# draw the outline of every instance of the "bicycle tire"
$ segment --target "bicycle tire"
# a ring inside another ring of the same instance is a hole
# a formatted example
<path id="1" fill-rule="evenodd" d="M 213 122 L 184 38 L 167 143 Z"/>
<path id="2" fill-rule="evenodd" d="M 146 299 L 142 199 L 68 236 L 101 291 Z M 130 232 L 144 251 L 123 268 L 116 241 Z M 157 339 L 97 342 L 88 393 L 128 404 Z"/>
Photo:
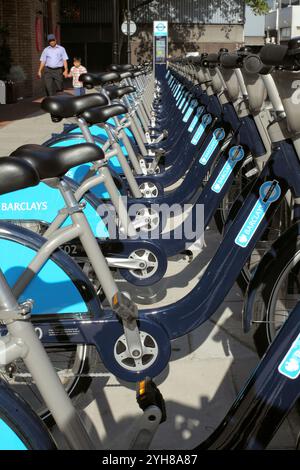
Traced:
<path id="1" fill-rule="evenodd" d="M 6 383 L 0 380 L 0 450 L 55 450 L 56 446 L 46 427 L 25 401 L 21 397 L 11 390 Z"/>
<path id="2" fill-rule="evenodd" d="M 290 275 L 293 269 L 297 266 L 297 277 L 298 277 L 300 265 L 300 237 L 298 237 L 291 241 L 278 251 L 276 251 L 276 255 L 266 268 L 262 276 L 264 281 L 257 290 L 252 312 L 254 332 L 253 337 L 255 346 L 259 356 L 262 357 L 275 336 L 276 323 L 273 319 L 275 313 L 274 308 L 279 301 L 280 289 L 285 278 Z M 291 302 L 285 300 L 284 304 L 289 312 L 292 307 Z M 288 316 L 281 313 L 281 317 L 284 321 Z M 281 304 L 284 301 L 280 300 Z M 286 306 L 289 302 L 289 307 Z M 280 325 L 277 329 L 279 331 Z"/>

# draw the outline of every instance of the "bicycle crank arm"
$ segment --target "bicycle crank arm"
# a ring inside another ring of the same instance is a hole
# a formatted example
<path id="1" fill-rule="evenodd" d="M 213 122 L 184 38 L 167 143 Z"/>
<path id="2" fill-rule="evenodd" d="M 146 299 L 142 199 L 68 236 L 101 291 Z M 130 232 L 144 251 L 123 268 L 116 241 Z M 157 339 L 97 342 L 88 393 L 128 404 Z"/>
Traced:
<path id="1" fill-rule="evenodd" d="M 152 222 L 157 217 L 153 216 L 150 215 L 144 218 L 136 218 L 132 223 L 135 229 L 137 229 L 149 226 Z"/>
<path id="2" fill-rule="evenodd" d="M 150 406 L 142 415 L 135 424 L 136 431 L 134 436 L 132 437 L 131 442 L 128 448 L 131 450 L 142 450 L 149 449 L 151 443 L 159 427 L 161 420 L 162 413 L 160 409 L 155 406 Z"/>
<path id="3" fill-rule="evenodd" d="M 131 442 L 129 449 L 139 450 L 148 449 L 157 431 L 160 424 L 166 421 L 167 416 L 164 398 L 154 382 L 148 377 L 137 384 L 137 402 L 140 408 L 143 412 L 143 414 L 134 425 L 135 429 L 135 435 L 131 438 Z"/>
<path id="4" fill-rule="evenodd" d="M 136 304 L 131 301 L 130 297 L 123 293 L 119 292 L 113 298 L 112 304 L 113 304 L 114 311 L 121 320 L 123 325 L 124 333 L 129 354 L 134 360 L 142 361 L 143 350 L 140 335 L 139 329 L 137 325 L 138 314 L 138 310 Z"/>
<path id="5" fill-rule="evenodd" d="M 126 269 L 139 269 L 139 270 L 143 269 L 147 269 L 147 263 L 145 260 L 141 260 L 126 258 L 106 258 L 109 267 L 115 268 Z"/>

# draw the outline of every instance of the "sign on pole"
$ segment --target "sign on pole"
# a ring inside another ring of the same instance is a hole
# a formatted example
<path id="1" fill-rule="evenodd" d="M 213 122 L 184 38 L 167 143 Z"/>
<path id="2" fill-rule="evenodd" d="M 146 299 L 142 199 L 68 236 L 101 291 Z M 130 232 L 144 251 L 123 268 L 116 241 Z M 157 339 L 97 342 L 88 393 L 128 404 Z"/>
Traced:
<path id="1" fill-rule="evenodd" d="M 153 27 L 154 41 L 154 66 L 158 64 L 166 64 L 168 55 L 168 21 L 154 21 Z"/>
<path id="2" fill-rule="evenodd" d="M 130 21 L 130 36 L 134 35 L 136 33 L 137 29 L 136 23 L 132 21 Z M 127 35 L 128 34 L 127 27 L 128 29 L 127 21 L 124 21 L 122 24 L 121 29 L 123 34 Z"/>
<path id="3" fill-rule="evenodd" d="M 168 22 L 166 21 L 154 21 L 154 36 L 158 36 L 160 37 L 164 36 L 168 36 Z"/>
<path id="4" fill-rule="evenodd" d="M 6 104 L 6 86 L 5 82 L 0 80 L 0 104 Z"/>

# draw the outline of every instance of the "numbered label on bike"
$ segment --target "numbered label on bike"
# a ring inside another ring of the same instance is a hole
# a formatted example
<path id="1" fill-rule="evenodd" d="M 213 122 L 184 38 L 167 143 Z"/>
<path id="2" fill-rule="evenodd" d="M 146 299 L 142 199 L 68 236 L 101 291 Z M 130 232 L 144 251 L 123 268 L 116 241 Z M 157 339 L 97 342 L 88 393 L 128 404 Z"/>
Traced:
<path id="1" fill-rule="evenodd" d="M 203 116 L 201 123 L 198 128 L 191 142 L 193 145 L 197 145 L 203 135 L 206 128 L 212 121 L 212 116 L 209 114 L 207 114 Z"/>
<path id="2" fill-rule="evenodd" d="M 183 122 L 187 123 L 190 118 L 194 110 L 197 105 L 197 101 L 192 101 L 191 105 L 189 107 L 184 116 L 183 121 Z"/>
<path id="3" fill-rule="evenodd" d="M 213 136 L 210 142 L 206 148 L 203 154 L 199 160 L 199 163 L 205 166 L 208 162 L 221 141 L 223 140 L 225 136 L 225 132 L 223 128 L 218 128 L 220 129 L 216 129 L 213 133 Z"/>
<path id="4" fill-rule="evenodd" d="M 185 114 L 186 111 L 189 106 L 190 102 L 190 98 L 186 103 L 183 109 L 182 110 L 182 114 Z"/>
<path id="5" fill-rule="evenodd" d="M 228 180 L 238 162 L 242 160 L 245 154 L 243 148 L 239 146 L 233 146 L 229 151 L 229 157 L 222 168 L 211 188 L 215 193 L 220 193 Z"/>
<path id="6" fill-rule="evenodd" d="M 190 125 L 188 129 L 188 132 L 193 132 L 198 122 L 204 111 L 204 106 L 199 106 L 197 110 L 196 115 L 193 119 L 191 124 Z"/>
<path id="7" fill-rule="evenodd" d="M 264 218 L 271 204 L 278 200 L 281 194 L 281 189 L 279 185 L 278 181 L 267 181 L 261 186 L 260 190 L 259 199 L 252 210 L 238 235 L 235 240 L 236 244 L 243 248 L 247 247 Z"/>

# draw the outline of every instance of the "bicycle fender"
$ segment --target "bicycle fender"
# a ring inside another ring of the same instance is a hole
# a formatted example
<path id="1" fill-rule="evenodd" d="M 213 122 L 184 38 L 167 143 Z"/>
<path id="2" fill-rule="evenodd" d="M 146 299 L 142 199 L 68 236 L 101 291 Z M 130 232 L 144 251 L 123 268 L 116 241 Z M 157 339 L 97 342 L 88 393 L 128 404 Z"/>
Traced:
<path id="1" fill-rule="evenodd" d="M 42 267 L 29 284 L 19 298 L 21 302 L 32 298 L 34 302 L 32 316 L 71 315 L 79 315 L 88 316 L 100 314 L 102 310 L 94 288 L 89 280 L 77 264 L 63 250 L 57 249 Z M 16 281 L 25 270 L 38 251 L 46 241 L 46 239 L 27 229 L 5 222 L 0 222 L 0 266 L 10 286 L 13 287 Z"/>
<path id="2" fill-rule="evenodd" d="M 0 196 L 0 220 L 10 221 L 15 220 L 40 221 L 49 225 L 53 222 L 59 211 L 65 207 L 65 203 L 62 196 L 56 188 L 52 188 L 42 182 L 36 186 L 24 189 Z M 96 210 L 101 202 L 96 203 L 96 198 L 93 199 L 93 206 L 90 197 L 84 197 L 86 204 L 84 211 L 93 232 L 96 237 L 103 238 L 109 238 L 109 232 L 103 220 L 98 214 Z M 70 217 L 68 217 L 62 226 L 64 227 L 70 225 Z"/>

